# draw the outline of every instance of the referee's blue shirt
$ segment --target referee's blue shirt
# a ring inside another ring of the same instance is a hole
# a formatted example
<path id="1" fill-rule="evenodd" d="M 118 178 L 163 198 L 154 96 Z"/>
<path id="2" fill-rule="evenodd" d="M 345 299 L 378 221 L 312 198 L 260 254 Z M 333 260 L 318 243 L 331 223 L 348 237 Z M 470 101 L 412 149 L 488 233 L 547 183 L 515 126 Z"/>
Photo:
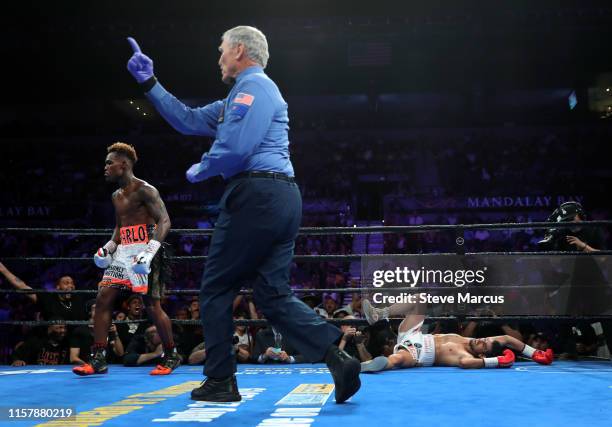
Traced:
<path id="1" fill-rule="evenodd" d="M 218 175 L 226 179 L 245 171 L 267 171 L 283 173 L 293 178 L 294 172 L 289 156 L 288 121 L 287 105 L 275 83 L 266 75 L 261 66 L 252 66 L 241 72 L 226 99 L 217 101 L 203 107 L 193 108 L 188 107 L 173 96 L 158 81 L 146 95 L 166 121 L 178 131 L 184 134 L 216 137 L 209 152 L 203 154 L 200 162 L 192 166 L 186 173 L 187 179 L 193 183 Z"/>

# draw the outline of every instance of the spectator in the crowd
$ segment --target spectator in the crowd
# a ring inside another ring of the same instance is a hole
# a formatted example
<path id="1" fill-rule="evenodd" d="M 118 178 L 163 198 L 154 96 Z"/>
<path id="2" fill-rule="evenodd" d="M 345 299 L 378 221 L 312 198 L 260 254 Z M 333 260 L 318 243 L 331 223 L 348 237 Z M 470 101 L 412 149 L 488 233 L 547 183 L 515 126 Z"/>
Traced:
<path id="1" fill-rule="evenodd" d="M 255 305 L 252 294 L 247 294 L 243 295 L 238 295 L 234 302 L 234 313 L 243 315 L 244 319 L 257 320 L 264 316 L 260 313 L 259 313 Z M 246 328 L 246 332 L 251 339 L 251 344 L 249 350 L 250 353 L 252 353 L 253 347 L 253 338 L 261 327 L 251 325 Z"/>
<path id="2" fill-rule="evenodd" d="M 175 318 L 178 320 L 190 320 L 190 312 L 188 308 L 189 307 L 184 306 L 178 308 L 175 314 Z"/>
<path id="3" fill-rule="evenodd" d="M 255 343 L 252 360 L 256 363 L 304 363 L 304 357 L 298 353 L 280 333 L 271 327 L 266 327 L 258 332 L 255 339 Z"/>
<path id="4" fill-rule="evenodd" d="M 194 320 L 199 320 L 200 318 L 200 310 L 199 299 L 196 297 L 194 297 L 191 302 L 189 306 L 189 310 L 191 319 Z"/>
<path id="5" fill-rule="evenodd" d="M 188 358 L 188 364 L 192 365 L 196 365 L 203 364 L 206 359 L 206 355 L 205 344 L 206 343 L 202 342 L 195 347 L 194 347 L 191 353 Z"/>
<path id="6" fill-rule="evenodd" d="M 81 365 L 88 363 L 91 355 L 90 351 L 94 341 L 93 330 L 93 320 L 95 312 L 95 303 L 90 304 L 90 324 L 79 326 L 72 331 L 69 336 L 70 356 L 70 363 Z M 107 363 L 121 363 L 124 353 L 124 347 L 117 332 L 116 326 L 113 322 L 109 328 L 108 343 L 106 350 L 106 355 Z"/>
<path id="7" fill-rule="evenodd" d="M 321 303 L 321 298 L 315 295 L 306 295 L 301 298 L 301 300 L 305 303 L 311 308 L 316 311 L 316 307 Z"/>
<path id="8" fill-rule="evenodd" d="M 135 334 L 127 348 L 123 361 L 125 366 L 155 365 L 162 363 L 163 347 L 158 333 L 156 327 L 153 325 L 147 328 L 143 334 Z"/>
<path id="9" fill-rule="evenodd" d="M 520 331 L 518 325 L 512 324 L 508 322 L 474 321 L 470 321 L 462 328 L 461 335 L 466 337 L 481 338 L 495 336 L 508 335 L 520 341 L 525 341 L 525 340 Z M 477 315 L 485 317 L 496 317 L 497 313 L 491 308 L 478 309 Z"/>
<path id="10" fill-rule="evenodd" d="M 233 340 L 234 350 L 236 357 L 238 363 L 247 363 L 251 360 L 251 356 L 253 349 L 253 338 L 249 331 L 247 326 L 240 326 L 236 325 Z M 188 359 L 188 364 L 193 365 L 202 364 L 206 359 L 206 354 L 204 342 L 201 342 L 191 350 Z M 243 312 L 237 312 L 234 316 L 234 320 L 242 320 L 246 319 L 246 314 Z"/>
<path id="11" fill-rule="evenodd" d="M 203 329 L 199 321 L 200 315 L 199 301 L 197 297 L 193 297 L 188 306 L 180 308 L 176 315 L 184 316 L 183 310 L 187 310 L 187 318 L 183 319 L 197 321 L 192 324 L 181 325 L 181 327 L 174 326 L 174 330 L 178 333 L 177 341 L 179 344 L 179 352 L 185 357 L 189 357 L 195 347 L 203 342 Z"/>
<path id="12" fill-rule="evenodd" d="M 595 355 L 599 346 L 599 342 L 594 327 L 587 321 L 580 321 L 572 325 L 563 324 L 560 328 L 560 335 L 559 343 L 561 347 L 559 357 L 561 359 L 575 359 L 578 357 L 590 356 Z"/>
<path id="13" fill-rule="evenodd" d="M 357 318 L 364 318 L 363 314 L 362 305 L 362 299 L 361 294 L 357 293 L 353 293 L 351 302 L 350 307 L 352 311 L 351 315 L 355 316 Z"/>
<path id="14" fill-rule="evenodd" d="M 65 320 L 58 317 L 51 317 L 49 321 L 59 322 L 58 323 L 47 326 L 47 334 L 43 338 L 33 335 L 17 346 L 13 354 L 13 361 L 12 366 L 39 365 L 58 365 L 68 363 L 69 357 L 69 349 L 66 340 L 66 335 L 67 331 L 65 323 L 60 323 Z"/>
<path id="15" fill-rule="evenodd" d="M 334 311 L 334 312 L 332 317 L 335 319 L 343 319 L 348 316 L 350 316 L 349 308 L 348 310 L 346 307 L 342 307 Z"/>
<path id="16" fill-rule="evenodd" d="M 54 317 L 60 317 L 66 320 L 85 320 L 87 316 L 82 298 L 77 294 L 67 294 L 34 293 L 30 294 L 26 294 L 31 301 L 38 305 L 43 319 L 48 320 Z M 22 280 L 16 276 L 0 261 L 0 272 L 15 289 L 19 289 L 28 290 L 33 289 Z M 55 282 L 55 289 L 63 291 L 71 291 L 75 289 L 75 284 L 73 278 L 69 276 L 62 276 Z"/>
<path id="17" fill-rule="evenodd" d="M 361 295 L 358 293 L 353 293 L 351 296 L 351 303 L 340 308 L 335 311 L 333 317 L 337 317 L 335 313 L 344 312 L 348 315 L 354 316 L 356 318 L 362 318 L 362 306 Z"/>
<path id="18" fill-rule="evenodd" d="M 598 228 L 584 227 L 580 227 L 580 223 L 587 219 L 587 215 L 581 204 L 577 202 L 571 201 L 561 204 L 549 217 L 549 221 L 566 223 L 571 222 L 576 224 L 576 227 L 567 229 L 551 228 L 546 234 L 543 239 L 538 242 L 542 248 L 550 250 L 590 252 L 595 252 L 604 249 L 604 239 L 602 231 Z"/>
<path id="19" fill-rule="evenodd" d="M 339 348 L 345 351 L 353 357 L 363 362 L 372 359 L 371 355 L 367 350 L 365 343 L 366 336 L 352 325 L 341 325 L 340 327 L 343 335 L 339 344 L 338 345 Z M 353 315 L 346 315 L 342 317 L 345 320 L 356 319 Z"/>
<path id="20" fill-rule="evenodd" d="M 185 324 L 173 322 L 172 327 L 173 333 L 177 347 L 178 352 L 182 355 L 183 359 L 187 359 L 190 355 L 196 345 L 202 341 L 202 334 L 200 325 Z M 184 306 L 178 308 L 174 317 L 178 320 L 186 321 L 191 320 L 190 316 L 191 316 L 188 306 Z"/>
<path id="21" fill-rule="evenodd" d="M 253 340 L 251 335 L 248 330 L 247 326 L 240 325 L 236 325 L 233 340 L 235 355 L 236 353 L 237 362 L 242 363 L 247 363 L 250 359 L 253 347 Z M 243 312 L 237 312 L 234 316 L 234 320 L 245 320 L 247 315 Z"/>
<path id="22" fill-rule="evenodd" d="M 338 298 L 337 294 L 333 293 L 325 294 L 322 305 L 314 309 L 320 315 L 325 318 L 332 318 L 334 313 L 338 308 Z"/>
<path id="23" fill-rule="evenodd" d="M 584 325 L 580 325 L 580 335 L 576 336 L 576 353 L 580 356 L 591 356 L 595 355 L 599 346 L 598 338 L 594 329 L 591 324 L 587 325 L 582 324 Z"/>
<path id="24" fill-rule="evenodd" d="M 127 349 L 132 339 L 135 335 L 142 335 L 149 325 L 149 322 L 143 322 L 143 310 L 144 304 L 141 296 L 137 294 L 131 294 L 125 302 L 124 304 L 126 308 L 126 319 L 127 323 L 121 323 L 117 324 L 117 331 L 125 349 Z"/>
<path id="25" fill-rule="evenodd" d="M 581 227 L 580 223 L 587 219 L 587 213 L 581 204 L 574 201 L 562 203 L 550 216 L 547 220 L 559 223 L 573 223 L 575 227 L 567 229 L 553 228 L 549 229 L 543 239 L 538 242 L 541 248 L 547 250 L 576 251 L 587 253 L 591 253 L 606 249 L 604 237 L 601 228 Z M 573 314 L 583 314 L 585 307 L 590 312 L 606 312 L 610 309 L 609 296 L 606 290 L 607 281 L 593 257 L 577 257 L 573 269 L 574 273 L 571 279 L 566 311 Z M 591 355 L 596 351 L 597 345 L 591 338 L 595 335 L 590 325 L 569 322 L 559 324 L 559 341 L 558 346 L 562 357 L 572 358 L 576 355 Z M 608 346 L 612 346 L 612 320 L 602 320 L 603 330 Z M 549 284 L 563 285 L 565 279 L 548 274 L 552 277 L 545 278 Z M 584 284 L 598 284 L 602 286 L 588 291 L 589 296 L 585 298 Z"/>

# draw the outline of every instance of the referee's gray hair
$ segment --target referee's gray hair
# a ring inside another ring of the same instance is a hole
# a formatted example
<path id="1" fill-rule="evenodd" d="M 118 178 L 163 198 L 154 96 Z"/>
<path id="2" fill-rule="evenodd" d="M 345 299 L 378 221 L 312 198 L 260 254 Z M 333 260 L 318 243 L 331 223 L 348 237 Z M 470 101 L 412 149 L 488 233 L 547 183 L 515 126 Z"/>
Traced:
<path id="1" fill-rule="evenodd" d="M 223 34 L 222 39 L 234 46 L 238 44 L 243 44 L 245 48 L 247 56 L 251 59 L 256 62 L 264 68 L 266 67 L 269 58 L 268 45 L 265 35 L 259 29 L 249 26 L 238 26 L 228 30 Z"/>

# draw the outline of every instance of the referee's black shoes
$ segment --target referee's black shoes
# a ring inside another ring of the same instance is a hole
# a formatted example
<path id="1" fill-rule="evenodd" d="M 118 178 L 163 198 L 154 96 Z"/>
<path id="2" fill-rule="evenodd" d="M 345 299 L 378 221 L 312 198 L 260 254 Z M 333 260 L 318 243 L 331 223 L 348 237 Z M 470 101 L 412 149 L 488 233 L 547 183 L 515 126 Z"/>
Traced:
<path id="1" fill-rule="evenodd" d="M 235 375 L 231 375 L 231 376 L 221 379 L 208 378 L 202 382 L 201 386 L 191 391 L 191 399 L 198 401 L 221 402 L 234 402 L 241 401 L 241 396 L 239 393 Z"/>
<path id="2" fill-rule="evenodd" d="M 361 386 L 361 382 L 359 376 L 361 367 L 360 362 L 344 351 L 340 349 L 334 344 L 327 351 L 325 357 L 325 361 L 333 378 L 335 386 L 335 397 L 336 403 L 343 403 L 357 392 Z"/>

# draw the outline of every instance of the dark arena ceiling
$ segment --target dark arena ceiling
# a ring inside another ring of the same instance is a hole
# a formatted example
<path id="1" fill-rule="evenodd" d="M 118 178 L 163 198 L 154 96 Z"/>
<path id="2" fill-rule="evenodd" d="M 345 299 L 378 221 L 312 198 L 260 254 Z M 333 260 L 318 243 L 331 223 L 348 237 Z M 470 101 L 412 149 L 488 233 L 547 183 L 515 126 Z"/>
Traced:
<path id="1" fill-rule="evenodd" d="M 222 32 L 234 25 L 245 24 L 256 26 L 267 34 L 271 55 L 268 71 L 286 94 L 301 95 L 438 90 L 470 89 L 477 85 L 507 88 L 586 87 L 593 86 L 598 74 L 612 70 L 612 56 L 606 40 L 612 40 L 612 4 L 608 2 L 541 2 L 525 1 L 485 2 L 459 1 L 449 2 L 383 1 L 373 2 L 321 1 L 228 1 L 44 2 L 29 1 L 14 5 L 2 15 L 3 37 L 1 44 L 3 95 L 1 104 L 98 99 L 124 99 L 139 93 L 125 67 L 131 51 L 125 39 L 129 35 L 136 38 L 147 55 L 154 59 L 156 74 L 177 96 L 202 97 L 222 96 L 227 90 L 219 81 L 216 49 Z"/>

